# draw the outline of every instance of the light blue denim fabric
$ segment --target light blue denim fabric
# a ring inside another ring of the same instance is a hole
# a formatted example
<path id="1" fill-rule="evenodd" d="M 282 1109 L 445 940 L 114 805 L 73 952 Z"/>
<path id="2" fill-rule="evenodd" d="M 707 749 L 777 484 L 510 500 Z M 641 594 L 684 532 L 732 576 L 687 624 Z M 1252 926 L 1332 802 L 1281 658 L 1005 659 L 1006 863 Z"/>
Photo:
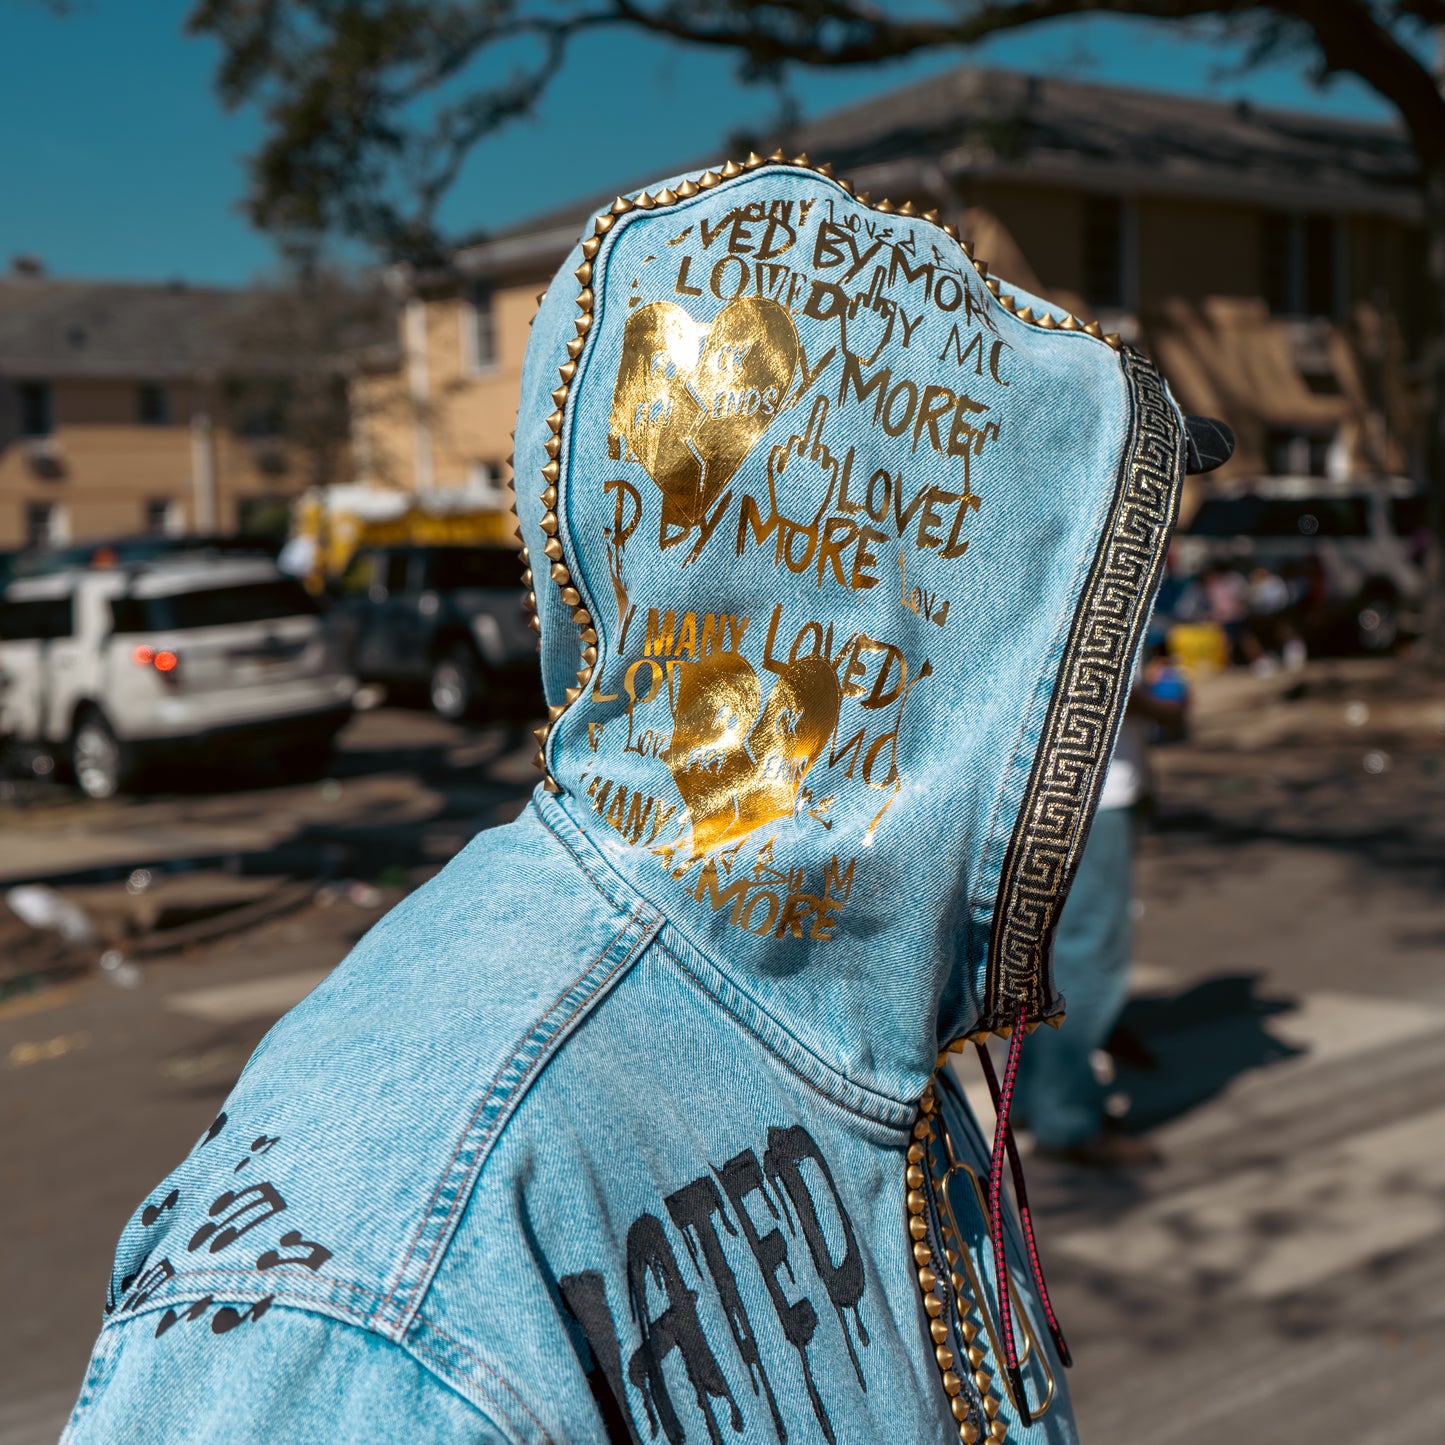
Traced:
<path id="1" fill-rule="evenodd" d="M 834 182 L 800 167 L 767 164 L 689 195 L 681 177 L 580 244 L 545 295 L 528 350 L 516 443 L 517 500 L 541 625 L 548 779 L 518 822 L 480 835 L 441 875 L 382 920 L 327 981 L 263 1040 L 219 1118 L 125 1227 L 103 1333 L 67 1441 L 804 1441 L 953 1440 L 988 1427 L 982 1388 L 1010 1440 L 1074 1441 L 1067 1389 L 1023 1271 L 1014 1280 L 1031 1335 L 1030 1398 L 1056 1382 L 1052 1406 L 1026 1431 L 999 1387 L 998 1341 L 984 1331 L 979 1378 L 946 1376 L 929 1331 L 920 1254 L 936 1265 L 955 1365 L 963 1371 L 939 1201 L 910 1216 L 905 1155 L 940 1049 L 973 1028 L 1040 1019 L 1061 1007 L 1045 973 L 1048 937 L 1086 826 L 1164 554 L 1182 464 L 1177 416 L 1151 367 L 1091 336 L 1012 316 L 938 226 L 862 207 Z M 967 1173 L 986 1174 L 989 1155 L 959 1095 L 938 1086 L 953 1151 L 951 1242 L 996 1314 L 998 1287 Z"/>

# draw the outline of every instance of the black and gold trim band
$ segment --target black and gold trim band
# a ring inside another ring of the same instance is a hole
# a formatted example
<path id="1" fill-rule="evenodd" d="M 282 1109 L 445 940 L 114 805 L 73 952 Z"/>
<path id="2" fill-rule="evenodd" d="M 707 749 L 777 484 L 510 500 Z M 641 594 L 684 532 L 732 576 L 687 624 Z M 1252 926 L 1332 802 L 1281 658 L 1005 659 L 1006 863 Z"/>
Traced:
<path id="1" fill-rule="evenodd" d="M 1129 437 L 1109 516 L 1073 618 L 1023 800 L 1002 869 L 991 930 L 982 1026 L 1001 1032 L 1020 1018 L 1032 1023 L 1060 1012 L 1061 1004 L 1051 987 L 1047 966 L 1050 943 L 1102 785 L 1106 761 L 1126 704 L 1132 671 L 1177 515 L 1184 465 L 1182 429 L 1158 371 L 1138 353 L 1125 348 L 1120 356 L 1131 399 Z"/>

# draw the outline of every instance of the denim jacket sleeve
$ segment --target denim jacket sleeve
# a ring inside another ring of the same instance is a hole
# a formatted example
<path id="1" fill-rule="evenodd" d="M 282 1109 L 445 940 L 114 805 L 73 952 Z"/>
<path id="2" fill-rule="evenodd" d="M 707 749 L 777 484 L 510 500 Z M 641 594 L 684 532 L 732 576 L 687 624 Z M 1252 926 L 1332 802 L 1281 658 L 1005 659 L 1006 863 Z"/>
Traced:
<path id="1" fill-rule="evenodd" d="M 319 1315 L 278 1305 L 264 1332 L 250 1327 L 249 1312 L 203 1300 L 204 1307 L 145 1314 L 109 1327 L 101 1337 L 61 1445 L 200 1445 L 328 1441 L 332 1445 L 373 1445 L 406 1435 L 438 1445 L 498 1445 L 510 1437 L 424 1367 L 407 1350 L 371 1332 Z"/>

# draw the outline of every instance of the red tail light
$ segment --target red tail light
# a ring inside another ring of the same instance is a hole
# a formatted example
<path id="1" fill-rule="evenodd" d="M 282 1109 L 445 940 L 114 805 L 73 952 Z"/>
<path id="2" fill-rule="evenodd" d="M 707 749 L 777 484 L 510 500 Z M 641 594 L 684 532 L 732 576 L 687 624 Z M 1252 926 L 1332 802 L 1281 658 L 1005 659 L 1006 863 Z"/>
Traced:
<path id="1" fill-rule="evenodd" d="M 175 652 L 167 649 L 157 649 L 142 643 L 134 648 L 131 655 L 133 663 L 141 667 L 151 667 L 163 675 L 169 677 L 175 674 L 179 663 L 179 657 Z"/>

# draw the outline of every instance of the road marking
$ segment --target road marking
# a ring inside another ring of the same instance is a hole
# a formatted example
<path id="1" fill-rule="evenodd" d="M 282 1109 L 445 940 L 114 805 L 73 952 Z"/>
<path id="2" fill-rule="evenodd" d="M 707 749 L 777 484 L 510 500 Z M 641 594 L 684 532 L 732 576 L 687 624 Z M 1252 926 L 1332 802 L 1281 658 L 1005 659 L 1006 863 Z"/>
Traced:
<path id="1" fill-rule="evenodd" d="M 166 1002 L 169 1010 L 214 1023 L 227 1024 L 268 1017 L 276 1018 L 304 999 L 330 973 L 330 969 L 299 971 L 241 983 L 187 991 L 170 995 Z"/>
<path id="2" fill-rule="evenodd" d="M 44 989 L 37 992 L 20 995 L 0 1003 L 0 1021 L 23 1017 L 57 1008 L 72 1001 L 77 991 L 76 984 L 65 984 Z"/>
<path id="3" fill-rule="evenodd" d="M 1445 1107 L 1385 1127 L 1359 1133 L 1318 1154 L 1239 1171 L 1209 1184 L 1151 1201 L 1124 1214 L 1110 1226 L 1060 1237 L 1055 1247 L 1074 1258 L 1109 1271 L 1121 1270 L 1184 1286 L 1210 1284 L 1256 1300 L 1270 1299 L 1295 1292 L 1370 1260 L 1411 1246 L 1445 1231 Z"/>

